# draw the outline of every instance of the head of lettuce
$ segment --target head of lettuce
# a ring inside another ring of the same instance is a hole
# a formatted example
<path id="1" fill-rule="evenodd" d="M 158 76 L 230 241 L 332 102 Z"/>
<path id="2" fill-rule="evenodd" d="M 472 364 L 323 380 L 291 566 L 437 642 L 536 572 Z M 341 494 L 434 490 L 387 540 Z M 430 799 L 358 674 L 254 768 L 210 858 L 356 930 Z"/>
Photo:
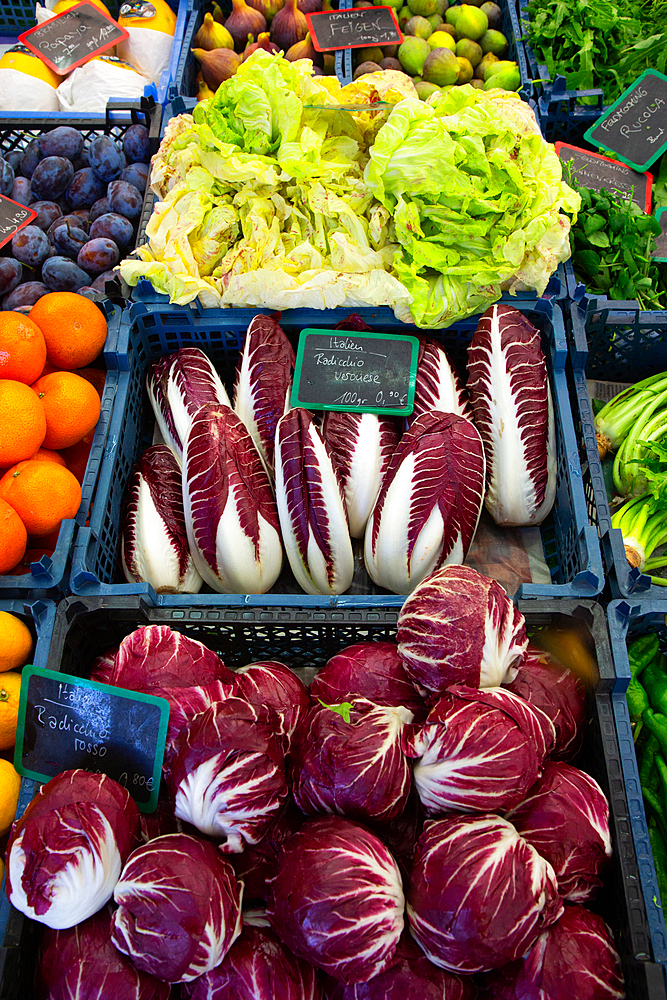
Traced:
<path id="1" fill-rule="evenodd" d="M 193 114 L 172 118 L 153 164 L 152 185 L 159 198 L 147 228 L 148 241 L 121 265 L 121 274 L 131 286 L 144 277 L 174 302 L 185 303 L 198 297 L 205 306 L 251 306 L 275 309 L 390 306 L 401 320 L 437 329 L 485 309 L 507 289 L 543 292 L 558 263 L 570 257 L 568 216 L 579 209 L 579 198 L 562 180 L 561 164 L 552 146 L 544 142 L 530 108 L 515 95 L 501 90 L 484 91 L 465 85 L 419 102 L 410 78 L 391 72 L 370 74 L 343 88 L 331 77 L 312 77 L 309 59 L 294 63 L 260 49 Z"/>

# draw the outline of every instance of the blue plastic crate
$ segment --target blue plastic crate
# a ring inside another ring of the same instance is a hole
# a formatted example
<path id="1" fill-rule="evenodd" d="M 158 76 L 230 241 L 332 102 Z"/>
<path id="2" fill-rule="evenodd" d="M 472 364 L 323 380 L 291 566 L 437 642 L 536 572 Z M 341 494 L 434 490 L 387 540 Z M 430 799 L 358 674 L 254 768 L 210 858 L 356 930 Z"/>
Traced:
<path id="1" fill-rule="evenodd" d="M 230 597 L 204 592 L 197 595 L 155 595 L 147 584 L 126 584 L 118 562 L 119 520 L 122 498 L 134 464 L 150 441 L 154 420 L 143 386 L 146 366 L 161 355 L 187 345 L 199 346 L 209 354 L 226 384 L 231 388 L 240 348 L 248 323 L 257 310 L 204 310 L 195 306 L 158 308 L 151 302 L 132 305 L 119 332 L 117 363 L 129 370 L 129 380 L 115 410 L 88 526 L 78 528 L 73 555 L 70 585 L 73 593 L 85 595 L 146 594 L 163 606 L 237 601 L 246 605 L 303 604 L 307 606 L 351 606 L 363 601 L 385 605 L 401 603 L 403 599 L 374 587 L 362 569 L 348 594 L 337 597 L 305 596 L 287 571 L 269 594 Z M 515 303 L 543 332 L 543 341 L 548 356 L 557 426 L 558 454 L 557 495 L 553 511 L 540 528 L 545 556 L 553 579 L 549 584 L 524 583 L 518 592 L 520 597 L 592 597 L 605 585 L 596 529 L 589 524 L 564 368 L 567 353 L 560 307 L 545 300 Z M 283 313 L 280 325 L 294 338 L 304 326 L 330 328 L 351 312 L 343 309 L 330 312 L 304 309 Z M 480 317 L 472 317 L 438 334 L 456 364 L 464 363 L 467 345 Z M 374 331 L 418 332 L 397 321 L 389 309 L 354 309 Z"/>
<path id="2" fill-rule="evenodd" d="M 112 413 L 118 389 L 123 397 L 128 378 L 127 374 L 112 368 L 107 372 L 101 403 L 101 411 L 82 484 L 82 502 L 74 519 L 67 519 L 62 522 L 56 547 L 51 557 L 44 556 L 37 562 L 31 563 L 30 573 L 22 575 L 0 575 L 0 598 L 26 598 L 30 596 L 47 596 L 60 597 L 67 589 L 67 580 L 72 543 L 74 539 L 76 525 L 85 523 L 91 504 L 104 451 Z M 105 306 L 109 328 L 107 346 L 116 343 L 122 315 L 121 310 L 107 302 Z"/>

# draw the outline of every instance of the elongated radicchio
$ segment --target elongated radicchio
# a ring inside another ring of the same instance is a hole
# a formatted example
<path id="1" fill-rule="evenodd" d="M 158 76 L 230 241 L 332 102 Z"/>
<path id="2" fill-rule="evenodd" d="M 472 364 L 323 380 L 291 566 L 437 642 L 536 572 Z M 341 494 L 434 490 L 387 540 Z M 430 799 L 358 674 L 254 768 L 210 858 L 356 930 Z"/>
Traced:
<path id="1" fill-rule="evenodd" d="M 7 894 L 11 903 L 24 914 L 54 929 L 69 928 L 97 912 L 111 897 L 123 864 L 136 842 L 139 822 L 138 808 L 126 789 L 109 777 L 77 769 L 63 772 L 41 787 L 21 817 L 13 826 L 7 848 Z"/>
<path id="2" fill-rule="evenodd" d="M 416 418 L 402 438 L 392 457 L 366 528 L 364 554 L 367 571 L 376 584 L 397 593 L 408 594 L 417 584 L 443 564 L 462 562 L 474 537 L 483 503 L 485 468 L 484 451 L 479 433 L 470 421 L 455 414 L 429 411 Z"/>
<path id="3" fill-rule="evenodd" d="M 341 594 L 351 585 L 354 571 L 354 559 L 341 485 L 329 451 L 310 414 L 303 408 L 292 408 L 282 417 L 277 427 L 275 456 L 276 500 L 285 549 L 294 577 L 307 594 Z"/>
<path id="4" fill-rule="evenodd" d="M 408 756 L 418 758 L 413 769 L 414 780 L 422 803 L 431 816 L 440 816 L 449 811 L 468 812 L 505 811 L 520 803 L 537 778 L 547 752 L 552 747 L 555 736 L 553 725 L 545 714 L 502 688 L 480 689 L 453 684 L 435 704 L 423 726 L 408 726 L 404 732 L 404 748 Z"/>
<path id="5" fill-rule="evenodd" d="M 114 892 L 114 899 L 118 907 L 112 918 L 112 940 L 117 949 L 131 958 L 136 968 L 169 983 L 192 981 L 217 966 L 240 933 L 242 921 L 241 915 L 242 885 L 236 880 L 232 867 L 212 844 L 186 834 L 176 833 L 159 837 L 136 849 L 125 864 Z"/>
<path id="6" fill-rule="evenodd" d="M 215 591 L 223 593 L 264 593 L 276 582 L 282 566 L 282 549 L 276 508 L 270 484 L 259 454 L 246 427 L 230 407 L 222 406 L 203 406 L 193 418 L 184 446 L 183 461 L 183 496 L 189 545 L 196 565 L 202 577 Z"/>
<path id="7" fill-rule="evenodd" d="M 257 314 L 248 326 L 238 364 L 234 389 L 234 410 L 247 428 L 268 470 L 272 472 L 274 464 L 275 433 L 278 421 L 288 407 L 295 357 L 293 349 L 278 322 L 270 316 Z"/>
<path id="8" fill-rule="evenodd" d="M 422 413 L 434 410 L 449 413 L 454 413 L 472 420 L 473 415 L 466 391 L 444 348 L 436 341 L 422 335 L 419 339 L 419 348 L 413 412 L 409 420 L 413 420 Z"/>
<path id="9" fill-rule="evenodd" d="M 201 349 L 194 347 L 185 347 L 154 362 L 148 369 L 146 380 L 148 394 L 163 441 L 170 447 L 180 463 L 191 421 L 200 407 L 207 404 L 231 405 L 226 391 L 211 361 Z"/>
<path id="10" fill-rule="evenodd" d="M 558 919 L 563 909 L 552 867 L 518 833 L 511 823 L 494 813 L 476 816 L 456 816 L 427 823 L 417 844 L 413 869 L 407 890 L 407 915 L 412 935 L 433 963 L 454 972 L 473 973 L 499 967 L 522 956 L 543 930 Z"/>
<path id="11" fill-rule="evenodd" d="M 476 423 L 481 433 L 486 454 L 488 487 L 485 504 L 498 525 L 517 526 L 541 523 L 552 507 L 555 497 L 557 467 L 554 414 L 546 363 L 540 344 L 540 333 L 521 312 L 508 305 L 493 305 L 482 316 L 468 348 L 468 389 Z"/>
<path id="12" fill-rule="evenodd" d="M 579 905 L 565 904 L 562 916 L 541 935 L 524 957 L 480 978 L 479 1000 L 515 1000 L 519 998 L 575 998 L 579 1000 L 622 1000 L 626 996 L 620 960 L 610 931 L 602 918 Z"/>
<path id="13" fill-rule="evenodd" d="M 203 583 L 189 551 L 183 504 L 181 469 L 172 452 L 166 445 L 154 445 L 144 452 L 135 467 L 129 482 L 121 515 L 121 558 L 124 575 L 129 582 L 148 582 L 157 593 L 198 593 Z"/>
<path id="14" fill-rule="evenodd" d="M 584 772 L 566 763 L 547 760 L 542 774 L 523 801 L 507 815 L 524 839 L 532 845 L 552 866 L 557 877 L 560 895 L 570 902 L 584 902 L 592 898 L 601 884 L 600 875 L 612 852 L 608 821 L 609 809 L 607 801 L 597 782 Z"/>
<path id="15" fill-rule="evenodd" d="M 314 705 L 294 735 L 291 747 L 292 765 L 292 791 L 297 805 L 308 814 L 326 812 L 339 814 L 358 819 L 388 820 L 400 815 L 407 802 L 411 781 L 411 769 L 401 747 L 402 728 L 414 718 L 409 710 L 376 705 L 364 699 L 355 699 L 354 702 L 333 708 L 322 704 Z"/>
<path id="16" fill-rule="evenodd" d="M 322 424 L 322 436 L 333 458 L 343 489 L 351 537 L 362 538 L 365 528 L 391 457 L 398 443 L 398 435 L 394 419 L 370 413 L 354 413 L 326 411 Z"/>
<path id="17" fill-rule="evenodd" d="M 236 671 L 236 694 L 258 708 L 268 706 L 277 713 L 281 721 L 280 730 L 290 739 L 300 721 L 305 715 L 310 704 L 308 690 L 301 679 L 283 663 L 276 661 L 261 661 L 243 666 Z"/>
<path id="18" fill-rule="evenodd" d="M 133 963 L 114 946 L 110 937 L 112 907 L 108 904 L 95 914 L 70 928 L 58 930 L 46 929 L 41 939 L 35 981 L 35 1000 L 128 1000 L 168 1000 L 171 990 L 170 985 L 136 968 Z"/>
<path id="19" fill-rule="evenodd" d="M 280 719 L 271 709 L 257 709 L 241 698 L 232 697 L 212 705 L 185 725 L 174 741 L 166 775 L 168 785 L 175 802 L 175 814 L 205 834 L 226 839 L 220 846 L 222 853 L 238 853 L 248 844 L 256 844 L 265 833 L 287 794 L 285 771 L 285 742 L 279 733 Z"/>
<path id="20" fill-rule="evenodd" d="M 358 824 L 343 818 L 331 816 L 308 821 L 284 845 L 270 889 L 267 912 L 271 924 L 287 947 L 296 955 L 344 983 L 366 982 L 391 965 L 403 928 L 405 903 L 400 873 L 390 853 L 377 837 Z"/>
<path id="21" fill-rule="evenodd" d="M 444 692 L 451 684 L 465 684 L 472 687 L 495 687 L 514 677 L 528 644 L 524 617 L 499 583 L 469 567 L 457 565 L 445 566 L 422 582 L 405 601 L 398 617 L 398 647 L 407 673 L 415 683 L 434 693 Z"/>
<path id="22" fill-rule="evenodd" d="M 404 706 L 420 719 L 425 715 L 424 703 L 407 675 L 396 642 L 368 641 L 354 644 L 343 649 L 330 658 L 310 684 L 310 696 L 331 706 L 362 697 L 376 704 L 394 707 Z"/>
<path id="23" fill-rule="evenodd" d="M 183 1000 L 321 1000 L 322 992 L 313 967 L 290 953 L 277 936 L 270 928 L 244 924 L 241 934 L 234 943 L 220 965 L 192 983 L 182 987 L 181 994 Z"/>

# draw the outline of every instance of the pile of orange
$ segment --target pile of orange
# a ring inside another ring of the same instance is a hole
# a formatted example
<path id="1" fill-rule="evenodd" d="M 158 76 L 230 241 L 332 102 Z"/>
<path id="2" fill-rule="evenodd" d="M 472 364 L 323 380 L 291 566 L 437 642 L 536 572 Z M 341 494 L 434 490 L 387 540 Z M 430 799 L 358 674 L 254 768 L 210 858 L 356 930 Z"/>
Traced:
<path id="1" fill-rule="evenodd" d="M 28 573 L 30 562 L 54 551 L 62 519 L 75 517 L 81 503 L 81 483 L 101 407 L 105 373 L 93 366 L 106 340 L 107 322 L 96 304 L 82 296 L 68 292 L 52 292 L 41 297 L 27 315 L 10 311 L 0 311 L 0 574 Z"/>
<path id="2" fill-rule="evenodd" d="M 21 681 L 20 668 L 30 661 L 33 650 L 33 638 L 30 629 L 20 618 L 6 611 L 0 611 L 0 752 L 11 750 L 15 744 Z M 20 788 L 20 777 L 10 761 L 0 756 L 0 838 L 7 832 L 15 816 Z"/>

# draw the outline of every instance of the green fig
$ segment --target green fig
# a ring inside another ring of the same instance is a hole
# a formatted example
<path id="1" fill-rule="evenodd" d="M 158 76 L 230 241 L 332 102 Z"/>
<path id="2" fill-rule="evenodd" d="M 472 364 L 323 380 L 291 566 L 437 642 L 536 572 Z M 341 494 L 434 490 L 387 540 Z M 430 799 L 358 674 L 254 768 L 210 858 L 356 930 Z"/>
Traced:
<path id="1" fill-rule="evenodd" d="M 487 0 L 481 5 L 480 9 L 486 14 L 490 29 L 501 30 L 502 24 L 502 11 L 499 5 L 491 0 Z"/>
<path id="2" fill-rule="evenodd" d="M 436 31 L 443 22 L 442 18 L 440 14 L 436 13 L 437 14 L 430 15 L 427 19 L 431 26 L 431 31 Z"/>
<path id="3" fill-rule="evenodd" d="M 507 54 L 509 46 L 506 36 L 497 30 L 489 29 L 485 33 L 479 40 L 479 44 L 484 54 L 491 52 L 499 57 L 499 59 L 503 59 Z"/>
<path id="4" fill-rule="evenodd" d="M 427 17 L 437 12 L 436 4 L 436 0 L 407 0 L 410 9 L 413 15 L 419 15 L 425 17 Z"/>
<path id="5" fill-rule="evenodd" d="M 457 5 L 448 8 L 445 13 L 445 22 L 451 25 L 455 25 L 457 21 L 462 9 L 461 5 Z"/>
<path id="6" fill-rule="evenodd" d="M 408 22 L 405 27 L 404 34 L 427 39 L 432 33 L 432 28 L 429 21 L 425 18 L 415 14 Z"/>
<path id="7" fill-rule="evenodd" d="M 456 57 L 453 52 L 446 48 L 439 48 L 431 51 L 424 63 L 422 73 L 423 79 L 439 86 L 445 86 L 457 83 L 460 72 L 460 67 Z"/>
<path id="8" fill-rule="evenodd" d="M 417 94 L 420 100 L 425 101 L 431 94 L 440 92 L 440 88 L 435 84 L 422 80 L 416 84 Z"/>
<path id="9" fill-rule="evenodd" d="M 390 6 L 396 11 L 400 10 L 403 5 L 403 0 L 373 0 L 373 4 L 376 6 Z"/>
<path id="10" fill-rule="evenodd" d="M 455 24 L 459 36 L 471 39 L 477 41 L 488 31 L 488 20 L 486 16 L 479 8 L 469 4 L 462 4 L 460 12 Z"/>
<path id="11" fill-rule="evenodd" d="M 469 82 L 473 77 L 473 67 L 467 58 L 456 56 L 459 67 L 459 71 L 458 84 L 464 84 Z"/>
<path id="12" fill-rule="evenodd" d="M 484 54 L 479 44 L 469 39 L 462 39 L 456 42 L 455 51 L 456 57 L 461 57 L 467 59 L 474 69 L 481 61 Z"/>
<path id="13" fill-rule="evenodd" d="M 429 47 L 433 50 L 439 48 L 447 48 L 454 52 L 456 48 L 456 43 L 453 37 L 450 33 L 443 31 L 436 31 L 427 40 Z"/>
<path id="14" fill-rule="evenodd" d="M 382 59 L 384 54 L 381 48 L 376 46 L 371 47 L 366 47 L 353 50 L 353 55 L 355 66 L 357 66 L 363 62 L 372 61 L 379 64 Z"/>
<path id="15" fill-rule="evenodd" d="M 487 53 L 475 68 L 474 77 L 485 81 L 487 69 L 490 65 L 499 61 L 498 57 L 491 53 Z"/>
<path id="16" fill-rule="evenodd" d="M 426 40 L 413 36 L 407 36 L 399 48 L 398 57 L 405 73 L 412 76 L 420 74 L 427 58 L 430 54 L 431 50 Z"/>
<path id="17" fill-rule="evenodd" d="M 207 51 L 211 51 L 217 48 L 223 48 L 234 49 L 234 40 L 228 30 L 221 24 L 216 21 L 211 13 L 206 13 L 202 24 L 193 40 L 193 46 Z"/>
<path id="18" fill-rule="evenodd" d="M 476 89 L 484 89 L 484 81 L 480 79 L 474 78 L 469 82 L 469 85 Z"/>
<path id="19" fill-rule="evenodd" d="M 516 63 L 508 62 L 502 62 L 503 68 L 487 77 L 484 83 L 484 90 L 489 90 L 497 88 L 508 91 L 517 91 L 521 85 L 521 81 L 519 68 Z"/>
<path id="20" fill-rule="evenodd" d="M 436 11 L 442 18 L 449 6 L 448 0 L 436 0 Z"/>

